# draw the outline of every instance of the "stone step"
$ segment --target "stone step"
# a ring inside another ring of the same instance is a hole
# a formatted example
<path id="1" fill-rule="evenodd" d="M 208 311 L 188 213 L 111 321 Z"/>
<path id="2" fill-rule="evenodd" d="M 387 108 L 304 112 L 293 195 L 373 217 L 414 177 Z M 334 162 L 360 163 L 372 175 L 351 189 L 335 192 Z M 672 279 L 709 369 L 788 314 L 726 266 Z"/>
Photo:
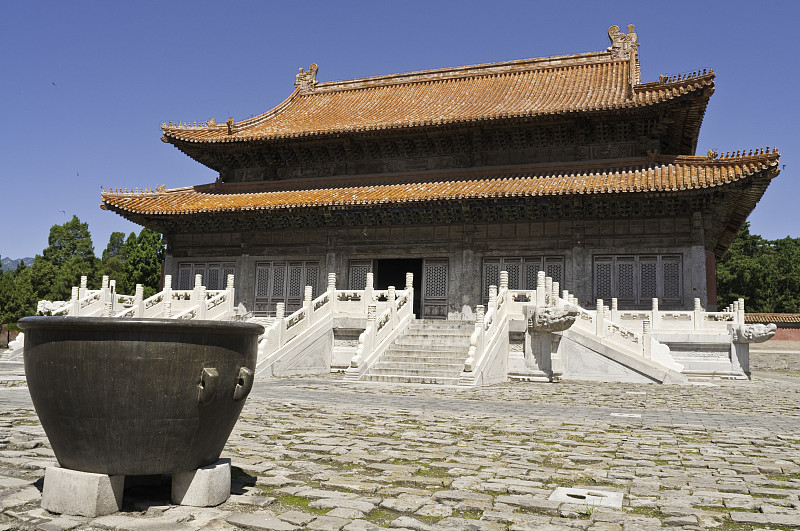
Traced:
<path id="1" fill-rule="evenodd" d="M 469 348 L 469 341 L 463 343 L 445 344 L 399 344 L 395 341 L 390 347 L 391 350 L 400 350 L 410 352 L 423 352 L 444 353 L 463 350 Z"/>
<path id="2" fill-rule="evenodd" d="M 470 337 L 475 330 L 450 330 L 446 329 L 440 330 L 410 330 L 406 329 L 404 335 L 411 337 L 451 337 L 455 338 Z"/>
<path id="3" fill-rule="evenodd" d="M 421 376 L 399 375 L 387 375 L 383 374 L 379 375 L 373 375 L 368 373 L 361 379 L 364 381 L 368 381 L 390 383 L 405 383 L 422 384 L 445 385 L 459 385 L 459 377 L 435 377 Z"/>
<path id="4" fill-rule="evenodd" d="M 475 321 L 463 321 L 427 319 L 418 319 L 409 325 L 409 327 L 426 328 L 468 328 L 472 329 L 475 325 Z"/>
<path id="5" fill-rule="evenodd" d="M 459 379 L 464 367 L 464 361 L 468 354 L 470 337 L 474 331 L 474 323 L 458 321 L 417 320 L 413 323 L 393 343 L 362 379 L 368 381 L 377 381 L 401 383 L 440 384 L 458 385 Z"/>
<path id="6" fill-rule="evenodd" d="M 384 356 L 395 357 L 399 357 L 410 361 L 432 359 L 449 359 L 467 356 L 468 348 L 460 349 L 441 350 L 435 351 L 431 350 L 415 349 L 415 350 L 392 347 L 385 352 Z"/>
<path id="7" fill-rule="evenodd" d="M 412 366 L 406 363 L 398 362 L 391 360 L 382 360 L 373 364 L 373 368 L 392 370 L 397 370 L 405 374 L 405 370 L 411 367 L 416 370 L 441 371 L 460 372 L 464 367 L 463 359 L 461 362 L 456 361 L 452 362 L 435 363 L 427 362 L 421 362 Z"/>
<path id="8" fill-rule="evenodd" d="M 464 338 L 440 337 L 429 337 L 431 338 L 415 337 L 402 336 L 397 338 L 393 344 L 399 346 L 422 347 L 446 347 L 450 346 L 455 347 L 460 347 L 465 345 L 469 346 L 469 337 Z"/>

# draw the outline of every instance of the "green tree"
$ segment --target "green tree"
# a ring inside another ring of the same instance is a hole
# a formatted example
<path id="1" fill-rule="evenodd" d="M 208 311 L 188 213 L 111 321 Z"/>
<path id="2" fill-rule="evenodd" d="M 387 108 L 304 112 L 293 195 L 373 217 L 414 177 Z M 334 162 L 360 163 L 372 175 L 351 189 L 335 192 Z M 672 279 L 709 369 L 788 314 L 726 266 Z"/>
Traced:
<path id="1" fill-rule="evenodd" d="M 724 307 L 739 298 L 744 298 L 746 311 L 752 312 L 781 313 L 800 313 L 800 239 L 787 237 L 783 239 L 770 241 L 749 232 L 749 223 L 745 223 L 723 258 L 717 265 L 717 281 L 718 307 Z"/>
<path id="2" fill-rule="evenodd" d="M 159 290 L 161 275 L 161 265 L 163 261 L 164 247 L 161 234 L 144 227 L 136 237 L 132 232 L 127 239 L 123 247 L 126 259 L 124 265 L 125 288 L 132 294 L 136 284 L 142 284 L 144 288 L 144 297 L 153 296 Z"/>
<path id="3" fill-rule="evenodd" d="M 73 215 L 72 219 L 62 225 L 55 225 L 51 227 L 48 239 L 48 247 L 44 250 L 42 255 L 45 260 L 57 266 L 64 264 L 70 258 L 79 258 L 82 262 L 93 263 L 96 259 L 90 233 L 88 227 L 88 223 L 81 223 L 77 216 Z"/>
<path id="4" fill-rule="evenodd" d="M 774 291 L 775 311 L 789 313 L 800 313 L 800 239 L 787 237 L 772 242 L 773 250 L 773 260 L 771 272 L 775 286 Z"/>
<path id="5" fill-rule="evenodd" d="M 118 286 L 122 283 L 124 275 L 124 268 L 127 257 L 127 250 L 125 247 L 125 234 L 121 232 L 112 232 L 109 239 L 109 242 L 102 254 L 101 260 L 98 269 L 98 276 L 107 276 L 111 279 L 116 281 Z"/>
<path id="6" fill-rule="evenodd" d="M 3 273 L 0 277 L 0 323 L 13 323 L 25 316 L 35 315 L 36 311 L 37 297 L 32 282 L 32 269 L 25 266 L 21 261 L 16 270 Z"/>
<path id="7" fill-rule="evenodd" d="M 34 290 L 39 299 L 58 300 L 68 300 L 71 296 L 71 287 L 79 285 L 81 276 L 85 275 L 94 281 L 95 277 L 97 259 L 94 254 L 94 249 L 87 223 L 80 222 L 76 215 L 71 220 L 61 225 L 55 225 L 51 227 L 48 239 L 48 247 L 43 250 L 42 255 L 35 256 L 31 274 Z"/>

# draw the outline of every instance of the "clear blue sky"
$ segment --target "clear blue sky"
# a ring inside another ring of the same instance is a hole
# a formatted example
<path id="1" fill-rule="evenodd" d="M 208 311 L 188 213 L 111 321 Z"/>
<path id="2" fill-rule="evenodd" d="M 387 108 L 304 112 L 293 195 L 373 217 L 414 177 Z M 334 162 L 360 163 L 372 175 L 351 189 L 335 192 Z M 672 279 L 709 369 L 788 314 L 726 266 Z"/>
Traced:
<path id="1" fill-rule="evenodd" d="M 88 222 L 97 255 L 102 252 L 112 231 L 138 232 L 140 227 L 99 208 L 101 188 L 176 187 L 212 182 L 217 175 L 160 140 L 160 124 L 170 121 L 241 120 L 272 108 L 292 92 L 296 69 L 318 63 L 320 82 L 443 67 L 603 50 L 608 46 L 607 27 L 634 24 L 639 37 L 643 80 L 707 67 L 717 71 L 716 90 L 708 107 L 697 153 L 778 146 L 784 168 L 750 217 L 753 232 L 770 239 L 800 235 L 798 165 L 798 75 L 800 2 L 676 1 L 672 2 L 408 1 L 385 2 L 370 0 L 361 2 L 332 1 L 278 2 L 254 1 L 208 2 L 0 1 L 1 106 L 0 159 L 0 256 L 16 258 L 42 253 L 51 225 L 67 221 L 73 214 Z"/>

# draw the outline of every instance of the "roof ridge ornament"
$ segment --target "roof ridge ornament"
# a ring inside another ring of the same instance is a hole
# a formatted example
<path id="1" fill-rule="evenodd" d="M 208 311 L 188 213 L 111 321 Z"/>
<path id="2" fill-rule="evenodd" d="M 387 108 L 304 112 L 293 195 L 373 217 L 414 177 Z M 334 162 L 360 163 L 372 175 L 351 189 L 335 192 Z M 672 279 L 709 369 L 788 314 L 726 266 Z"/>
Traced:
<path id="1" fill-rule="evenodd" d="M 318 69 L 318 65 L 314 63 L 310 65 L 308 71 L 304 72 L 302 67 L 299 68 L 299 72 L 296 76 L 296 79 L 294 85 L 299 89 L 300 93 L 308 93 L 313 91 L 313 89 L 320 83 L 316 80 L 316 76 Z"/>
<path id="2" fill-rule="evenodd" d="M 635 52 L 639 45 L 637 36 L 634 25 L 631 24 L 627 26 L 628 34 L 621 33 L 619 26 L 614 25 L 609 28 L 608 33 L 612 45 L 608 49 L 612 54 L 612 59 L 629 59 L 632 52 Z"/>

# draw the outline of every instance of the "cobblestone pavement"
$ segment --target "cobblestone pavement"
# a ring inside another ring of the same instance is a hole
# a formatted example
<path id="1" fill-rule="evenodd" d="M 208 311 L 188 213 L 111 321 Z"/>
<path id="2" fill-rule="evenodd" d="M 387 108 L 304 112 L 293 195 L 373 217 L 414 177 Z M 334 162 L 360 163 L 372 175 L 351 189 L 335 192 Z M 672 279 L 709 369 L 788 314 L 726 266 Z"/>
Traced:
<path id="1" fill-rule="evenodd" d="M 231 500 L 216 508 L 194 508 L 169 505 L 169 477 L 158 487 L 126 489 L 123 512 L 93 519 L 55 515 L 39 508 L 44 468 L 56 464 L 19 374 L 19 366 L 7 365 L 0 373 L 0 459 L 0 529 L 128 529 L 132 530 L 255 529 L 369 530 L 384 527 L 419 530 L 642 530 L 660 528 L 685 529 L 800 529 L 800 372 L 758 372 L 751 382 L 716 382 L 712 385 L 668 386 L 634 384 L 569 383 L 551 384 L 511 383 L 478 389 L 342 383 L 337 377 L 266 380 L 257 382 L 223 455 L 232 459 L 234 475 Z M 587 492 L 573 491 L 567 502 L 548 499 L 558 487 L 585 488 L 592 498 L 580 498 Z M 585 500 L 614 499 L 613 492 L 624 493 L 621 509 L 596 506 Z"/>

